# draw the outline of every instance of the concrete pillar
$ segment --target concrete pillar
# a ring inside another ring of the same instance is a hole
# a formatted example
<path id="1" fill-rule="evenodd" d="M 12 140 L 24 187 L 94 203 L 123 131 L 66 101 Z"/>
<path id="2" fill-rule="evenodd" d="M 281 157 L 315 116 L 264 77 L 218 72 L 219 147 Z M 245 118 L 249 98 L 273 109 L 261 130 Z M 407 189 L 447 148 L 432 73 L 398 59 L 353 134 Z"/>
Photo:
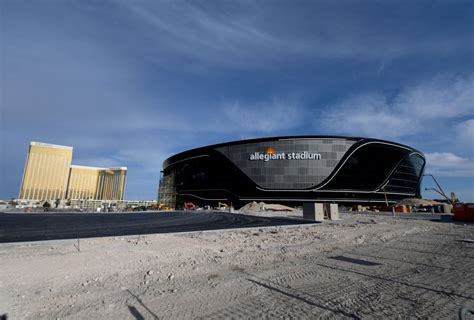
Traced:
<path id="1" fill-rule="evenodd" d="M 452 206 L 449 204 L 444 204 L 442 205 L 443 209 L 443 213 L 451 213 L 452 210 Z"/>
<path id="2" fill-rule="evenodd" d="M 339 220 L 339 216 L 338 205 L 339 204 L 331 203 L 327 205 L 328 211 L 328 218 L 331 220 Z"/>
<path id="3" fill-rule="evenodd" d="M 319 221 L 324 221 L 324 208 L 323 204 L 319 203 L 303 203 L 303 218 L 308 220 Z"/>

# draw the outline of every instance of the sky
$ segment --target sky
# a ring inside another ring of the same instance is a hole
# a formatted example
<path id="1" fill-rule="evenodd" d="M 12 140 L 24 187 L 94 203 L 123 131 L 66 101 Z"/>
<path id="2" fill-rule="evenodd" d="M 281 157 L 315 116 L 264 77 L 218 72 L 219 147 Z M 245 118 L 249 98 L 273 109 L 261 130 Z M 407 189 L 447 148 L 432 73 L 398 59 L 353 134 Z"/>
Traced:
<path id="1" fill-rule="evenodd" d="M 95 166 L 128 166 L 126 199 L 156 199 L 162 162 L 171 155 L 192 148 L 235 140 L 282 135 L 345 135 L 385 139 L 405 144 L 420 150 L 427 158 L 425 173 L 434 175 L 447 193 L 454 192 L 463 201 L 474 201 L 474 1 L 302 1 L 263 0 L 259 1 L 180 1 L 141 1 L 1 0 L 0 5 L 0 200 L 18 196 L 29 143 L 35 141 L 74 146 L 73 164 Z M 436 187 L 430 177 L 424 177 L 423 188 Z M 428 198 L 441 198 L 429 189 L 422 194 Z"/>

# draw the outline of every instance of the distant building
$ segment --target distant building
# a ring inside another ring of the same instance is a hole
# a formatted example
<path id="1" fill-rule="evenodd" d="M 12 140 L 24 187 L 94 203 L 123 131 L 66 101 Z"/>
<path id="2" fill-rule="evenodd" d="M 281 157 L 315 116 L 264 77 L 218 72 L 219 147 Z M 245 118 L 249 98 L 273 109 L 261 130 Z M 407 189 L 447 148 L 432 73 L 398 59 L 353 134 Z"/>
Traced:
<path id="1" fill-rule="evenodd" d="M 125 188 L 127 169 L 126 167 L 120 167 L 106 168 L 71 165 L 73 149 L 73 147 L 35 142 L 31 142 L 29 148 L 20 191 L 19 199 L 26 200 L 58 200 L 72 199 L 107 200 L 123 200 Z"/>
<path id="2" fill-rule="evenodd" d="M 83 166 L 71 165 L 67 195 L 67 199 L 82 199 L 105 200 L 123 200 L 127 167 L 109 168 L 104 168 Z"/>
<path id="3" fill-rule="evenodd" d="M 31 142 L 29 148 L 19 198 L 22 199 L 41 200 L 52 199 L 65 199 L 67 190 L 69 173 L 71 164 L 73 148 L 72 147 L 41 143 L 37 142 Z"/>

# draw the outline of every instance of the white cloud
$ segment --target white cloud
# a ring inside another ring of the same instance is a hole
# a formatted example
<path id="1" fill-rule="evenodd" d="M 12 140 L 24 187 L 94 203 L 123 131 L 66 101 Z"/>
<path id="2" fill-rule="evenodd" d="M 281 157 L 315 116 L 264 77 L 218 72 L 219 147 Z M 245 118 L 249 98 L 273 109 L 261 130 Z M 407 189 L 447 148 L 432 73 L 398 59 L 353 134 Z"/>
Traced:
<path id="1" fill-rule="evenodd" d="M 474 78 L 472 75 L 468 78 L 439 78 L 408 89 L 398 95 L 394 104 L 396 109 L 398 109 L 402 115 L 409 115 L 417 117 L 424 121 L 432 119 L 447 119 L 474 114 Z"/>
<path id="2" fill-rule="evenodd" d="M 474 119 L 469 119 L 471 120 L 464 121 L 460 123 L 456 126 L 456 137 L 454 141 L 455 143 L 459 144 L 471 154 L 474 154 Z"/>
<path id="3" fill-rule="evenodd" d="M 414 123 L 413 119 L 400 117 L 395 107 L 387 103 L 386 99 L 382 95 L 374 94 L 368 94 L 351 98 L 340 103 L 335 106 L 330 106 L 329 110 L 323 113 L 322 117 L 317 122 L 317 126 L 325 128 L 330 132 L 361 136 L 376 137 L 385 138 L 389 137 L 394 138 L 413 133 L 420 129 Z"/>
<path id="4" fill-rule="evenodd" d="M 225 133 L 249 136 L 256 133 L 268 133 L 295 128 L 303 122 L 306 112 L 299 101 L 295 98 L 285 98 L 275 97 L 264 100 L 243 102 L 237 100 L 229 102 L 223 101 L 204 104 L 197 100 L 191 109 L 187 106 L 182 106 L 182 101 L 171 108 L 166 107 L 158 108 L 139 108 L 128 111 L 126 120 L 114 118 L 107 124 L 107 128 L 111 128 L 115 130 L 157 130 L 173 132 L 177 131 L 189 133 Z"/>
<path id="5" fill-rule="evenodd" d="M 197 59 L 215 65 L 224 65 L 228 67 L 241 67 L 250 62 L 256 52 L 270 59 L 272 50 L 280 49 L 283 44 L 273 35 L 261 28 L 252 21 L 251 8 L 242 8 L 236 4 L 230 5 L 234 8 L 232 16 L 211 7 L 207 8 L 203 6 L 187 2 L 162 2 L 158 5 L 150 3 L 127 2 L 123 4 L 126 8 L 139 22 L 148 26 L 151 38 L 161 45 L 156 50 L 171 53 L 168 58 L 174 55 L 186 55 L 193 60 Z"/>
<path id="6" fill-rule="evenodd" d="M 471 74 L 468 78 L 454 77 L 444 77 L 407 88 L 391 99 L 377 93 L 371 93 L 353 96 L 333 105 L 328 106 L 328 111 L 322 113 L 322 117 L 316 121 L 316 126 L 325 128 L 328 132 L 354 135 L 363 135 L 374 137 L 391 139 L 395 138 L 408 137 L 414 134 L 423 132 L 424 135 L 430 136 L 445 135 L 453 129 L 449 125 L 458 118 L 468 116 L 474 116 L 474 78 Z M 458 129 L 472 131 L 472 122 L 466 122 Z"/>
<path id="7" fill-rule="evenodd" d="M 294 59 L 346 59 L 368 61 L 380 60 L 387 64 L 397 58 L 410 55 L 445 54 L 455 53 L 471 39 L 464 34 L 444 36 L 444 32 L 430 32 L 421 37 L 415 32 L 406 32 L 401 28 L 378 28 L 386 23 L 387 18 L 408 28 L 415 23 L 419 28 L 420 19 L 410 19 L 411 15 L 403 12 L 408 8 L 402 6 L 398 10 L 389 4 L 382 18 L 378 13 L 383 8 L 374 8 L 369 4 L 358 14 L 360 3 L 356 11 L 347 3 L 342 11 L 340 4 L 328 2 L 305 6 L 277 5 L 270 2 L 220 2 L 219 5 L 193 2 L 174 1 L 162 2 L 136 2 L 126 1 L 121 3 L 134 23 L 145 26 L 149 35 L 150 49 L 170 54 L 165 60 L 175 55 L 185 55 L 192 60 L 199 60 L 213 65 L 234 68 L 255 68 L 269 65 L 261 62 L 286 60 L 290 55 Z M 156 48 L 153 43 L 159 44 Z"/>
<path id="8" fill-rule="evenodd" d="M 156 147 L 150 146 L 129 146 L 131 147 L 119 150 L 117 154 L 117 158 L 126 163 L 131 163 L 139 167 L 148 173 L 150 172 L 159 174 L 163 162 L 167 157 L 171 155 L 169 152 L 165 152 Z"/>
<path id="9" fill-rule="evenodd" d="M 243 132 L 262 132 L 266 133 L 293 128 L 301 124 L 304 116 L 302 108 L 297 102 L 290 100 L 285 100 L 278 98 L 273 98 L 271 101 L 243 104 L 239 102 L 235 102 L 225 105 L 223 112 L 225 124 L 233 128 L 232 131 Z"/>
<path id="10" fill-rule="evenodd" d="M 437 176 L 464 177 L 474 177 L 474 159 L 465 158 L 454 154 L 449 152 L 436 152 L 432 153 L 426 153 L 425 155 L 427 163 L 425 169 L 425 173 L 430 174 Z"/>
<path id="11" fill-rule="evenodd" d="M 400 139 L 410 140 L 417 135 L 418 139 L 422 137 L 427 141 L 438 142 L 435 150 L 442 146 L 445 152 L 436 152 L 426 153 L 427 165 L 425 171 L 438 176 L 463 177 L 474 177 L 474 119 L 462 120 L 474 116 L 474 76 L 465 78 L 457 77 L 445 77 L 423 83 L 404 90 L 390 100 L 384 96 L 376 93 L 354 96 L 329 107 L 316 122 L 317 127 L 321 126 L 331 133 L 335 133 L 389 139 L 387 140 Z"/>

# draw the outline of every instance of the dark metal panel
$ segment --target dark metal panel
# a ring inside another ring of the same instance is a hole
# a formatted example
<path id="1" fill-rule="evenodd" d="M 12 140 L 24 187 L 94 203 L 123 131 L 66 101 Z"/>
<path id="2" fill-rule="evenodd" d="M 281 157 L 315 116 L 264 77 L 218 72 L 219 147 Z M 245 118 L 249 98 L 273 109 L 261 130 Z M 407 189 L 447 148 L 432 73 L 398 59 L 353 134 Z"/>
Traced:
<path id="1" fill-rule="evenodd" d="M 316 138 L 314 139 L 301 139 L 268 141 L 226 146 L 216 148 L 217 151 L 221 153 L 227 158 L 246 175 L 260 187 L 267 189 L 306 189 L 316 186 L 327 178 L 355 141 L 351 140 L 333 138 L 329 139 L 323 138 Z M 286 159 L 276 159 L 267 161 L 261 160 L 250 160 L 250 156 L 255 153 L 265 154 L 267 149 L 271 149 L 277 154 L 286 156 Z M 298 159 L 288 159 L 288 155 L 301 152 L 316 153 L 320 155 L 320 159 L 302 160 Z"/>

